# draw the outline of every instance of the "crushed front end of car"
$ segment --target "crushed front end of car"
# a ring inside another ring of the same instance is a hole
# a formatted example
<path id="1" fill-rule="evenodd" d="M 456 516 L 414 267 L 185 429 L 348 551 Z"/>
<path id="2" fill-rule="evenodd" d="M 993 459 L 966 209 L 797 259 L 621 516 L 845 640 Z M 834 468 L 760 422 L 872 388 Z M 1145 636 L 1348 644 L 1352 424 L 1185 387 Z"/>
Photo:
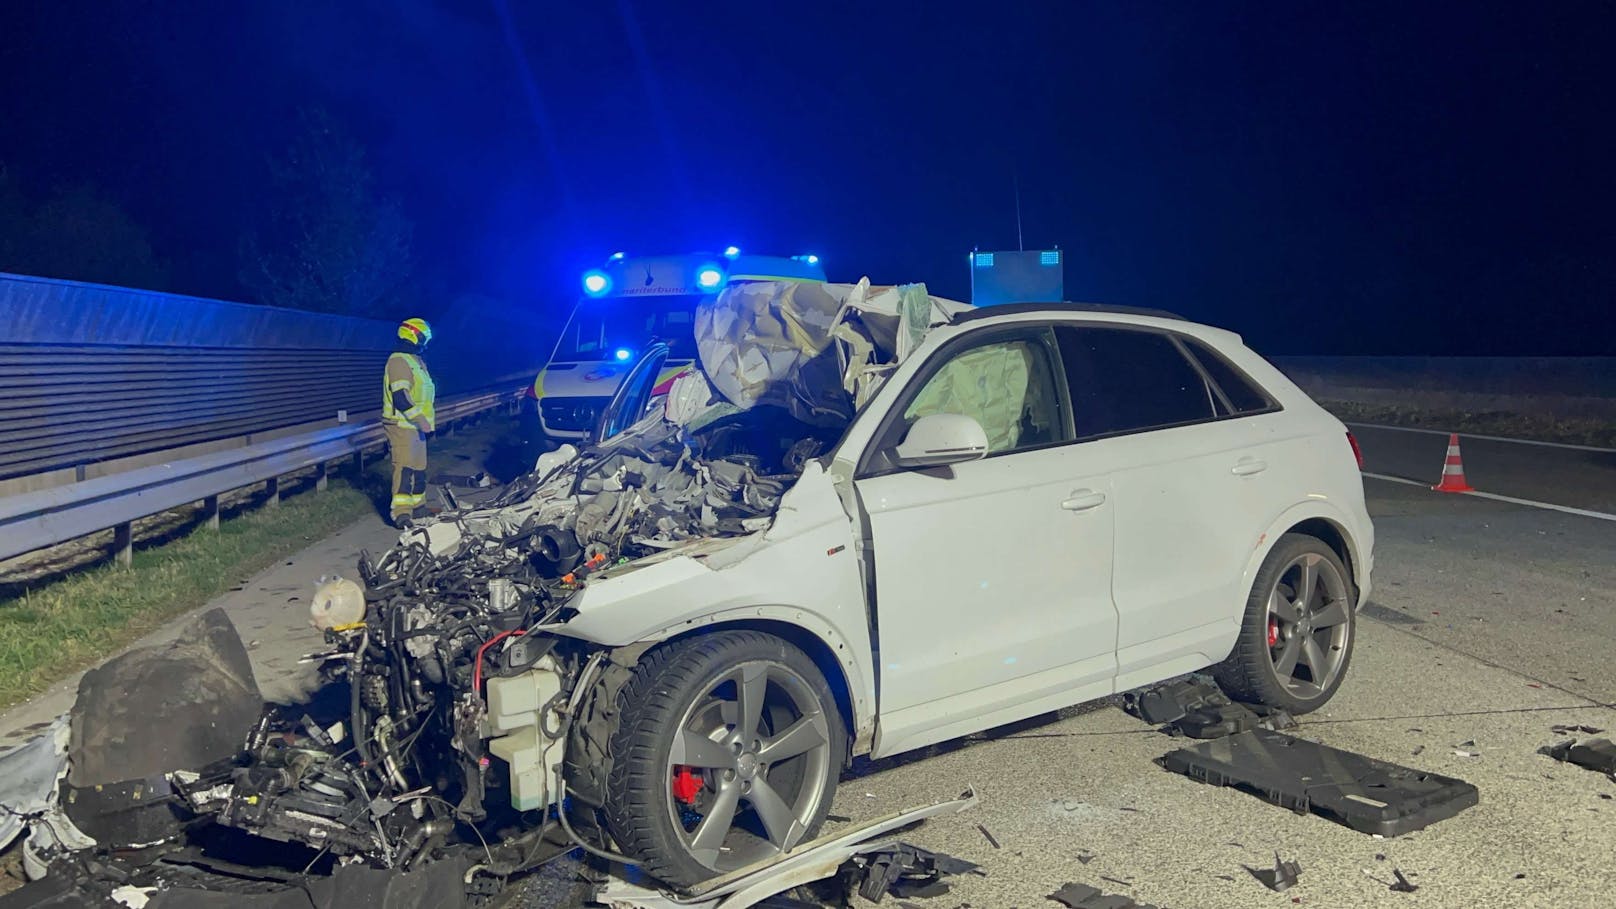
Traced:
<path id="1" fill-rule="evenodd" d="M 602 737 L 628 669 L 651 642 L 605 646 L 567 633 L 594 585 L 763 538 L 798 476 L 833 448 L 855 413 L 928 330 L 961 306 L 927 296 L 923 286 L 876 288 L 860 285 L 759 284 L 735 288 L 703 306 L 696 319 L 702 369 L 688 368 L 630 428 L 581 450 L 564 445 L 482 505 L 452 510 L 403 533 L 395 547 L 379 557 L 361 556 L 358 581 L 330 580 L 314 596 L 313 618 L 331 646 L 318 658 L 329 683 L 321 708 L 272 709 L 259 721 L 227 778 L 190 775 L 175 780 L 191 811 L 252 834 L 400 870 L 449 851 L 476 857 L 474 871 L 507 876 L 580 845 L 612 855 L 593 823 L 582 834 L 574 825 L 604 801 L 611 760 Z"/>

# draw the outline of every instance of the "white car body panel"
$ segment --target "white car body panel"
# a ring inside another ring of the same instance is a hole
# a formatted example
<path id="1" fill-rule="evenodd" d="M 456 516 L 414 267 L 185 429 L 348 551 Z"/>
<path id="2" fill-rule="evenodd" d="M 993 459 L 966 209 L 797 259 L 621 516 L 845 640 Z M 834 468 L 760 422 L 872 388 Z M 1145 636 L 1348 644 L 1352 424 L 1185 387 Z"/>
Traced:
<path id="1" fill-rule="evenodd" d="M 892 376 L 850 427 L 826 468 L 812 462 L 785 498 L 770 530 L 747 537 L 702 543 L 593 577 L 575 604 L 581 613 L 554 631 L 613 647 L 658 640 L 723 623 L 773 621 L 797 626 L 823 642 L 842 668 L 854 712 L 855 750 L 894 754 L 1206 667 L 1231 652 L 1256 571 L 1282 534 L 1304 521 L 1326 521 L 1346 542 L 1360 607 L 1370 595 L 1374 534 L 1344 427 L 1229 332 L 1180 320 L 1055 309 L 1008 313 L 936 328 Z M 1215 348 L 1277 399 L 1281 410 L 1019 452 L 927 471 L 906 471 L 855 479 L 855 472 L 886 415 L 931 354 L 960 334 L 1014 322 L 1134 325 L 1195 337 Z M 1061 502 L 1084 490 L 1103 493 L 1104 504 L 1081 511 L 1066 510 Z M 861 565 L 874 567 L 874 585 L 867 585 Z"/>

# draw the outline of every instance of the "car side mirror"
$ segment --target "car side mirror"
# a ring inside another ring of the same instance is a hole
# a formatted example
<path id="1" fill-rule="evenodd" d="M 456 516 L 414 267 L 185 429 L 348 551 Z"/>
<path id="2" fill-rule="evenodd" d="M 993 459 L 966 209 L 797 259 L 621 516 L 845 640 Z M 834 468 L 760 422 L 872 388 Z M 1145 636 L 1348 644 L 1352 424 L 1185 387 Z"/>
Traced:
<path id="1" fill-rule="evenodd" d="M 988 441 L 981 425 L 973 417 L 957 414 L 933 414 L 919 418 L 909 429 L 904 439 L 892 451 L 892 460 L 899 466 L 911 468 L 937 467 L 980 459 L 988 453 Z"/>

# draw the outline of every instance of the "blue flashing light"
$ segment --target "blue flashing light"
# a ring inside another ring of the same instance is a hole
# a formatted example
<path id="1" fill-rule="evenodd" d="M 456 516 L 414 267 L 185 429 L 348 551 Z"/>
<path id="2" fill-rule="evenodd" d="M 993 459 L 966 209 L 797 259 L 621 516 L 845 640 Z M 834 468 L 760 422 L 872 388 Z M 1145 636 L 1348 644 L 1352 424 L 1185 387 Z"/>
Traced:
<path id="1" fill-rule="evenodd" d="M 810 254 L 805 257 L 805 261 L 810 265 L 817 265 L 819 262 L 819 257 L 816 255 Z"/>
<path id="2" fill-rule="evenodd" d="M 700 288 L 709 290 L 718 287 L 722 282 L 724 278 L 723 272 L 715 266 L 704 266 L 696 272 L 696 282 Z"/>
<path id="3" fill-rule="evenodd" d="M 632 351 L 627 348 L 619 348 L 614 351 L 614 356 L 617 361 L 627 361 L 632 355 Z"/>
<path id="4" fill-rule="evenodd" d="M 584 289 L 589 295 L 598 297 L 603 295 L 611 288 L 611 279 L 601 271 L 595 270 L 584 273 L 582 280 Z"/>
<path id="5" fill-rule="evenodd" d="M 610 261 L 621 261 L 625 259 L 626 255 L 623 251 L 619 251 L 613 253 L 609 258 Z"/>
<path id="6" fill-rule="evenodd" d="M 733 259 L 739 256 L 741 251 L 738 247 L 731 245 L 724 250 L 724 256 L 728 258 Z"/>

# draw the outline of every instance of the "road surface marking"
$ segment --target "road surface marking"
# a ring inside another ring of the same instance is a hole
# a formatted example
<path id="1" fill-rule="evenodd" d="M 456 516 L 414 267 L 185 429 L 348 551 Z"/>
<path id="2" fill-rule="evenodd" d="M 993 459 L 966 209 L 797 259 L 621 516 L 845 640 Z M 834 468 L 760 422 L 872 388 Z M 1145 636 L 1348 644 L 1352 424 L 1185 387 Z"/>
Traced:
<path id="1" fill-rule="evenodd" d="M 1467 492 L 1449 493 L 1443 494 L 1470 496 L 1519 505 L 1561 512 L 1584 517 L 1616 522 L 1616 514 L 1588 510 L 1531 500 L 1472 490 Z M 1363 472 L 1363 476 L 1374 479 L 1422 488 L 1430 490 L 1432 485 L 1425 482 L 1394 476 L 1368 472 Z"/>
<path id="2" fill-rule="evenodd" d="M 1552 442 L 1459 432 L 1460 438 L 1487 441 L 1601 453 L 1616 454 L 1616 448 Z M 1350 422 L 1344 421 L 1346 426 L 1369 429 L 1397 431 L 1444 436 L 1452 435 L 1451 431 L 1378 424 Z"/>

